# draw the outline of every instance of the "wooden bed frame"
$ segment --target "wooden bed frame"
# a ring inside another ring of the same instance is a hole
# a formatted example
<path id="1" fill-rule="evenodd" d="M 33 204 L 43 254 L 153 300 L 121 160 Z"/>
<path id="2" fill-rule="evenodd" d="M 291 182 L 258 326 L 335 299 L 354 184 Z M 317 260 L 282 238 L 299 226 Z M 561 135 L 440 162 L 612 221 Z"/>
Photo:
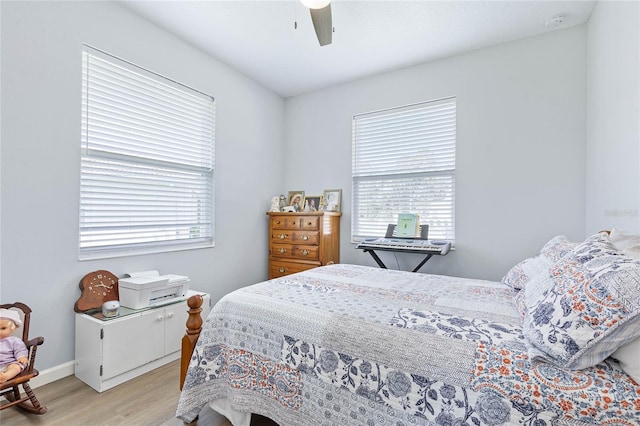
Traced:
<path id="1" fill-rule="evenodd" d="M 190 363 L 191 357 L 203 325 L 203 320 L 201 316 L 203 300 L 202 296 L 197 294 L 187 299 L 187 304 L 189 308 L 188 313 L 188 318 L 186 324 L 186 333 L 182 339 L 180 370 L 180 390 L 182 390 L 188 368 Z"/>

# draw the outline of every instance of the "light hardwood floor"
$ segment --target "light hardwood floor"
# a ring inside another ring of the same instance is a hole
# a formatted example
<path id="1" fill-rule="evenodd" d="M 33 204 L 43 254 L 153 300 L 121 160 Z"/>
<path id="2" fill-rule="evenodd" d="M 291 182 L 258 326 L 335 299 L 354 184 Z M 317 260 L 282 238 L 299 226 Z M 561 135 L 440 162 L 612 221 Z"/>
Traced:
<path id="1" fill-rule="evenodd" d="M 0 411 L 0 424 L 10 426 L 34 425 L 61 426 L 89 425 L 96 426 L 104 425 L 151 426 L 181 426 L 185 424 L 174 417 L 180 393 L 179 386 L 179 362 L 175 361 L 157 369 L 102 393 L 97 392 L 74 376 L 70 376 L 52 383 L 40 387 L 34 390 L 39 401 L 49 409 L 44 415 L 29 414 L 15 407 L 11 407 Z M 232 426 L 227 420 L 207 407 L 202 410 L 197 421 L 189 424 L 195 426 Z M 277 426 L 275 423 L 264 417 L 252 416 L 252 426 Z"/>

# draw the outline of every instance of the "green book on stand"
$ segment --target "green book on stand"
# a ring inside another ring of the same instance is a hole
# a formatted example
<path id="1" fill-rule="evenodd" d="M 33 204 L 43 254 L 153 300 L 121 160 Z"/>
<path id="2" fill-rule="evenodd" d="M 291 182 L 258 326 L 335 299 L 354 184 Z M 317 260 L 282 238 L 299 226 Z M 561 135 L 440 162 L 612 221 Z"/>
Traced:
<path id="1" fill-rule="evenodd" d="M 396 229 L 396 237 L 405 238 L 409 238 L 418 236 L 419 224 L 419 214 L 403 213 L 398 213 L 398 221 Z"/>

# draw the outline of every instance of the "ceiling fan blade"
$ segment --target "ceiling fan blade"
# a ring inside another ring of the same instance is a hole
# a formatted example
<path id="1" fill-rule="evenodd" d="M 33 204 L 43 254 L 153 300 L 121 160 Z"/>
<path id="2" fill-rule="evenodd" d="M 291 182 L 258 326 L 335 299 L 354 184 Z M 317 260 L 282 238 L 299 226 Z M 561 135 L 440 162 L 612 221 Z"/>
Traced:
<path id="1" fill-rule="evenodd" d="M 314 27 L 320 46 L 331 44 L 333 28 L 332 24 L 331 7 L 331 2 L 326 7 L 319 9 L 310 9 L 311 16 Z"/>

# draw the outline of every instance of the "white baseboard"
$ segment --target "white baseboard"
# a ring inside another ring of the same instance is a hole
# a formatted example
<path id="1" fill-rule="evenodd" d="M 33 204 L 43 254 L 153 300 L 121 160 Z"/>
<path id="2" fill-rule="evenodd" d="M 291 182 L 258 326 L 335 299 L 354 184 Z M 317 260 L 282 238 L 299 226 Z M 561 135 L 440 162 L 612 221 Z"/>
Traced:
<path id="1" fill-rule="evenodd" d="M 39 370 L 39 375 L 31 380 L 29 382 L 32 388 L 36 388 L 58 380 L 63 378 L 74 374 L 74 369 L 75 361 L 70 361 L 44 370 Z"/>

